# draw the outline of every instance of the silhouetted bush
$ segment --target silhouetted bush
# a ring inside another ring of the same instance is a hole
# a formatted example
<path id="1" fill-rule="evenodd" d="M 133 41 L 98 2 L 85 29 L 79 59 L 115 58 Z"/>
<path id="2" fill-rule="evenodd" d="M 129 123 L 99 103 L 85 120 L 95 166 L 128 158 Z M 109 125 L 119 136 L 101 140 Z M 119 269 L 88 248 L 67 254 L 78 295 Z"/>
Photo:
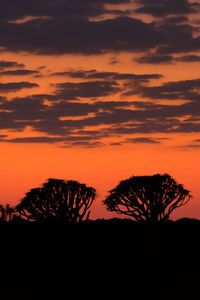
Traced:
<path id="1" fill-rule="evenodd" d="M 186 204 L 190 200 L 191 196 L 188 190 L 184 189 L 182 185 L 177 183 L 172 177 L 167 174 L 161 175 L 157 174 L 152 176 L 136 176 L 120 182 L 118 186 L 110 191 L 110 195 L 103 202 L 108 210 L 121 214 L 124 214 L 134 218 L 136 221 L 143 222 L 156 223 L 159 221 L 166 221 L 169 217 L 173 210 L 177 208 Z"/>
<path id="2" fill-rule="evenodd" d="M 177 222 L 175 223 L 188 226 L 193 225 L 200 225 L 200 220 L 198 219 L 193 218 L 189 218 L 185 217 L 186 218 L 182 218 L 175 221 Z"/>
<path id="3" fill-rule="evenodd" d="M 92 204 L 95 197 L 95 189 L 91 187 L 87 187 L 85 184 L 81 184 L 76 181 L 67 181 L 55 179 L 48 179 L 48 181 L 41 186 L 43 187 L 31 189 L 22 200 L 16 207 L 16 211 L 23 217 L 29 220 L 33 220 L 42 221 L 46 220 L 50 221 L 71 222 L 79 222 L 83 221 L 84 217 L 88 220 L 90 211 L 88 210 Z"/>

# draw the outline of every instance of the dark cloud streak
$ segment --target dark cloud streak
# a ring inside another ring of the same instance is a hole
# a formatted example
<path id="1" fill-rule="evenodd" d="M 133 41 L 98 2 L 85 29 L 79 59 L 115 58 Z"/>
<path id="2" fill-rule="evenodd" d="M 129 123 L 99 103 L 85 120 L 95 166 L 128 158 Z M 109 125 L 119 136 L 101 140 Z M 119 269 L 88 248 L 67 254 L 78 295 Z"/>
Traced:
<path id="1" fill-rule="evenodd" d="M 129 138 L 125 140 L 125 142 L 132 143 L 137 143 L 135 144 L 140 143 L 155 144 L 159 144 L 160 142 L 152 138 L 148 137 L 141 137 L 139 138 Z"/>
<path id="2" fill-rule="evenodd" d="M 199 3 L 195 2 L 192 3 L 187 0 L 181 0 L 177 1 L 171 0 L 136 0 L 137 3 L 141 5 L 137 10 L 136 8 L 136 12 L 140 13 L 149 14 L 157 17 L 161 17 L 171 15 L 187 15 L 192 13 L 196 13 L 198 12 L 200 7 Z"/>
<path id="3" fill-rule="evenodd" d="M 134 60 L 141 64 L 169 64 L 173 62 L 173 56 L 169 55 L 156 55 L 158 54 L 154 55 L 150 54 L 149 56 L 147 53 L 147 55 L 139 57 L 140 58 L 134 59 Z"/>
<path id="4" fill-rule="evenodd" d="M 87 79 L 100 79 L 119 80 L 130 80 L 147 81 L 153 79 L 158 79 L 162 78 L 162 75 L 160 74 L 134 74 L 128 73 L 108 72 L 99 72 L 96 70 L 86 70 L 88 71 L 82 70 L 70 70 L 72 71 L 59 72 L 53 73 L 49 76 L 67 76 L 72 78 Z"/>
<path id="5" fill-rule="evenodd" d="M 101 97 L 107 96 L 111 94 L 115 94 L 121 90 L 117 83 L 114 81 L 88 81 L 90 82 L 85 82 L 75 83 L 69 82 L 59 83 L 55 84 L 56 90 L 56 96 L 58 96 L 64 99 L 76 100 L 80 97 L 86 98 Z"/>
<path id="6" fill-rule="evenodd" d="M 0 83 L 0 92 L 4 92 L 5 93 L 18 91 L 25 88 L 31 89 L 32 88 L 39 87 L 39 85 L 35 83 L 25 82 L 10 82 L 8 83 Z"/>
<path id="7" fill-rule="evenodd" d="M 0 72 L 0 76 L 23 76 L 32 75 L 39 74 L 39 71 L 35 70 L 30 70 L 22 69 L 24 70 L 18 69 L 20 70 L 12 70 L 4 71 Z"/>
<path id="8" fill-rule="evenodd" d="M 6 61 L 2 60 L 1 62 L 0 60 L 0 70 L 10 68 L 24 68 L 25 66 L 24 64 L 13 61 Z"/>

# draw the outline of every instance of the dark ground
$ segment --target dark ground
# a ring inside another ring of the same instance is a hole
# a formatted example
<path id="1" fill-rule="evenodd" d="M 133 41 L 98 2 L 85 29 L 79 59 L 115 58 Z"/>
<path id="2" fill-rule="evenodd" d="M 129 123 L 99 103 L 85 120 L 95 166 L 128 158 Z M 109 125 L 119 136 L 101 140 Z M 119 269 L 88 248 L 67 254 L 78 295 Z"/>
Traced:
<path id="1" fill-rule="evenodd" d="M 200 299 L 200 221 L 191 219 L 184 219 L 155 226 L 138 224 L 129 220 L 111 219 L 113 220 L 96 220 L 88 223 L 64 226 L 52 224 L 42 224 L 22 222 L 0 224 L 1 240 L 0 251 L 1 255 L 0 268 L 1 284 L 0 299 L 15 299 L 29 300 L 36 299 L 134 299 L 138 300 L 149 299 L 161 300 L 170 299 Z"/>

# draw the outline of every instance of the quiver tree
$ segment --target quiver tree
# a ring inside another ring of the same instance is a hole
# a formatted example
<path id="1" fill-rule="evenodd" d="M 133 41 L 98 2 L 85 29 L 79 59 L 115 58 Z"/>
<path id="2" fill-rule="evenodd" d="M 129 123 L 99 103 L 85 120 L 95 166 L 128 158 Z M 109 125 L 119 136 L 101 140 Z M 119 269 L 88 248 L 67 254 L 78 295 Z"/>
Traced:
<path id="1" fill-rule="evenodd" d="M 159 221 L 164 221 L 168 219 L 173 210 L 177 208 L 186 204 L 190 200 L 191 196 L 188 190 L 185 190 L 182 185 L 177 183 L 172 177 L 167 174 L 161 175 L 157 174 L 152 176 L 136 176 L 120 182 L 118 186 L 110 191 L 110 194 L 103 202 L 108 210 L 121 214 L 127 215 L 133 217 L 136 221 L 143 222 L 155 223 Z"/>
<path id="2" fill-rule="evenodd" d="M 13 217 L 15 214 L 15 208 L 10 206 L 11 205 L 7 204 L 4 206 L 5 205 L 0 205 L 0 220 L 4 222 L 10 222 L 13 218 Z"/>
<path id="3" fill-rule="evenodd" d="M 95 195 L 95 189 L 91 187 L 87 187 L 85 184 L 81 184 L 76 181 L 69 181 L 54 179 L 48 179 L 48 181 L 43 184 L 42 187 L 38 188 L 31 189 L 16 207 L 17 212 L 23 217 L 29 220 L 52 220 L 64 222 L 78 222 L 83 221 L 84 217 L 88 220 L 90 211 L 88 211 L 93 202 Z"/>

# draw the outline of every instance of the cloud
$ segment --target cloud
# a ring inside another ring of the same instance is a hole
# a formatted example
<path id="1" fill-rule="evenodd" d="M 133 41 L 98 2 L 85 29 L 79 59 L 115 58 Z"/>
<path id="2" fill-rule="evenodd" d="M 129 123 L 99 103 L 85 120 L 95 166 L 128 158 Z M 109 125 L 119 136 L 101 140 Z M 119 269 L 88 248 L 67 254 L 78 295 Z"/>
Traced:
<path id="1" fill-rule="evenodd" d="M 103 143 L 99 142 L 75 142 L 71 144 L 69 144 L 70 148 L 72 145 L 73 147 L 76 146 L 80 147 L 81 146 L 87 148 L 92 148 L 96 147 L 95 148 L 103 145 Z"/>
<path id="2" fill-rule="evenodd" d="M 191 4 L 185 0 L 181 0 L 177 3 L 171 0 L 156 1 L 148 0 L 140 0 L 141 7 L 135 12 L 147 11 L 159 8 L 159 12 L 152 15 L 175 15 L 170 18 L 164 18 L 150 22 L 146 22 L 138 17 L 136 12 L 135 18 L 131 17 L 132 5 L 131 1 L 127 0 L 112 1 L 88 0 L 83 2 L 79 0 L 73 1 L 69 0 L 61 1 L 30 0 L 28 6 L 25 0 L 18 1 L 17 6 L 14 0 L 10 0 L 4 3 L 0 13 L 0 24 L 1 28 L 0 45 L 2 51 L 11 51 L 15 52 L 24 51 L 35 54 L 53 55 L 70 54 L 83 54 L 83 55 L 112 53 L 123 52 L 146 52 L 153 50 L 160 54 L 167 55 L 171 53 L 179 53 L 198 50 L 200 49 L 200 39 L 193 36 L 194 32 L 198 32 L 198 28 L 191 25 L 189 20 L 182 14 L 196 11 L 197 5 Z M 130 8 L 125 12 L 109 9 L 104 4 L 122 4 L 125 3 L 130 4 Z M 94 18 L 105 16 L 102 18 Z"/>
<path id="3" fill-rule="evenodd" d="M 162 31 L 164 36 L 165 42 L 166 43 L 162 45 L 160 44 L 155 50 L 155 54 L 160 55 L 169 55 L 177 53 L 184 53 L 195 51 L 199 51 L 200 47 L 200 44 L 199 29 L 198 25 L 194 26 L 192 24 L 189 20 L 187 22 L 179 23 L 173 23 L 169 22 L 169 19 L 162 19 L 161 21 L 157 21 L 156 23 L 160 31 Z"/>
<path id="4" fill-rule="evenodd" d="M 163 133 L 167 134 L 176 133 L 198 133 L 199 131 L 199 127 L 197 124 L 193 123 L 187 123 L 187 122 L 183 124 L 181 122 L 177 121 L 176 122 L 172 120 L 170 121 L 164 120 L 165 124 L 160 120 L 158 119 L 159 120 L 149 121 L 144 121 L 143 123 L 139 124 L 133 122 L 132 125 L 130 122 L 129 126 L 123 126 L 123 124 L 119 124 L 118 127 L 112 128 L 109 131 L 110 135 L 115 135 L 119 136 L 120 135 L 125 136 L 123 135 L 131 136 L 134 134 L 148 134 Z"/>
<path id="5" fill-rule="evenodd" d="M 183 145 L 179 146 L 179 148 L 183 148 L 188 149 L 186 148 L 190 149 L 189 148 L 193 149 L 191 148 L 195 149 L 199 149 L 200 147 L 200 145 L 190 144 L 186 144 L 188 145 Z"/>
<path id="6" fill-rule="evenodd" d="M 200 62 L 200 56 L 196 55 L 183 55 L 185 56 L 178 57 L 177 56 L 176 61 L 183 62 Z"/>
<path id="7" fill-rule="evenodd" d="M 24 51 L 35 54 L 53 55 L 70 54 L 81 54 L 85 55 L 110 53 L 116 56 L 118 52 L 148 52 L 153 50 L 162 56 L 167 56 L 173 53 L 182 53 L 192 51 L 200 50 L 200 37 L 194 37 L 194 33 L 198 33 L 198 25 L 193 26 L 189 19 L 185 16 L 190 13 L 196 12 L 199 6 L 186 0 L 180 0 L 177 2 L 173 0 L 137 0 L 140 6 L 135 12 L 133 17 L 132 11 L 133 7 L 131 0 L 85 0 L 84 2 L 80 0 L 67 0 L 63 1 L 45 0 L 29 1 L 21 0 L 17 2 L 13 0 L 8 0 L 2 4 L 2 8 L 0 14 L 0 24 L 1 28 L 0 43 L 1 51 L 10 51 L 17 52 Z M 160 16 L 163 18 L 145 22 L 137 13 L 149 13 L 156 17 Z M 109 8 L 106 4 L 130 4 L 125 11 L 118 6 L 117 10 Z M 116 58 L 112 61 L 116 64 Z"/>
<path id="8" fill-rule="evenodd" d="M 66 137 L 49 137 L 45 136 L 39 137 L 25 137 L 21 138 L 5 139 L 6 136 L 0 136 L 1 137 L 0 142 L 17 143 L 55 143 L 64 142 L 64 143 L 73 142 L 74 143 L 72 144 L 77 144 L 87 145 L 90 143 L 85 141 L 89 141 L 93 139 L 91 136 L 69 136 L 65 138 Z M 77 142 L 77 141 L 81 141 L 80 142 Z M 72 141 L 76 141 L 76 142 L 74 142 Z"/>
<path id="9" fill-rule="evenodd" d="M 130 80 L 147 81 L 153 79 L 159 79 L 163 76 L 160 74 L 138 74 L 128 73 L 108 72 L 100 72 L 96 70 L 92 69 L 94 70 L 74 70 L 62 72 L 56 72 L 51 74 L 51 76 L 66 76 L 74 78 L 87 79 L 97 79 L 122 80 Z"/>
<path id="10" fill-rule="evenodd" d="M 171 0 L 161 0 L 163 1 L 157 0 L 136 0 L 137 3 L 140 4 L 140 7 L 136 9 L 136 12 L 140 13 L 149 14 L 158 17 L 162 17 L 168 15 L 185 15 L 198 12 L 199 4 L 194 2 L 193 3 L 188 1 L 189 0 L 181 0 L 177 1 Z"/>
<path id="11" fill-rule="evenodd" d="M 37 122 L 31 125 L 37 130 L 46 130 L 49 134 L 53 127 L 53 129 L 57 128 L 57 134 L 64 129 L 68 128 L 68 130 L 82 129 L 86 126 L 94 126 L 109 125 L 108 129 L 100 129 L 100 137 L 118 134 L 151 133 L 162 132 L 166 133 L 185 132 L 199 132 L 199 124 L 195 122 L 185 120 L 184 122 L 179 120 L 180 117 L 191 116 L 196 116 L 200 117 L 200 102 L 188 103 L 176 106 L 172 105 L 155 105 L 153 104 L 145 109 L 132 110 L 123 108 L 118 108 L 118 104 L 116 101 L 115 105 L 108 106 L 106 111 L 99 110 L 94 116 L 85 116 L 85 118 L 78 120 L 71 119 L 60 121 L 53 121 L 54 126 L 52 126 L 52 120 L 47 120 L 42 122 Z M 131 105 L 131 103 L 125 102 L 125 106 Z M 102 107 L 106 108 L 106 103 L 102 103 Z M 97 135 L 99 134 L 93 131 L 93 136 Z M 91 110 L 93 110 L 95 106 L 91 105 Z M 130 125 L 125 125 L 128 121 Z M 100 108 L 100 103 L 97 104 Z M 81 133 L 84 134 L 84 129 Z"/>
<path id="12" fill-rule="evenodd" d="M 25 138 L 21 138 L 5 139 L 0 139 L 0 142 L 15 143 L 51 143 L 62 142 L 63 140 L 63 138 L 49 137 L 23 137 Z"/>
<path id="13" fill-rule="evenodd" d="M 36 74 L 39 74 L 39 71 L 35 70 L 28 70 L 22 69 L 24 70 L 19 69 L 21 70 L 12 70 L 4 71 L 0 72 L 0 76 L 24 76 Z"/>
<path id="14" fill-rule="evenodd" d="M 102 54 L 115 51 L 144 51 L 155 47 L 164 43 L 164 35 L 161 31 L 157 29 L 154 23 L 146 23 L 141 20 L 128 17 L 117 17 L 113 19 L 98 21 L 93 21 L 76 16 L 68 18 L 57 16 L 55 18 L 41 19 L 37 19 L 24 23 L 9 23 L 2 20 L 0 24 L 2 29 L 2 33 L 0 37 L 0 46 L 6 51 L 15 51 L 13 52 L 24 51 L 35 54 L 56 55 L 69 53 L 72 54 L 82 54 L 86 55 L 95 54 Z"/>
<path id="15" fill-rule="evenodd" d="M 155 55 L 157 54 L 153 55 L 152 54 L 148 55 L 142 56 L 136 59 L 133 59 L 136 61 L 141 64 L 168 64 L 172 63 L 173 59 L 173 56 L 169 55 Z"/>
<path id="16" fill-rule="evenodd" d="M 160 20 L 158 21 L 162 23 L 170 26 L 173 25 L 185 24 L 189 23 L 189 19 L 188 16 L 180 15 L 176 16 L 166 16 Z"/>
<path id="17" fill-rule="evenodd" d="M 9 101 L 2 101 L 2 103 L 0 103 L 0 110 L 10 111 L 10 115 L 14 116 L 15 119 L 18 120 L 22 119 L 23 120 L 26 118 L 30 120 L 33 120 L 40 117 L 44 116 L 45 112 L 45 110 L 48 111 L 48 106 L 44 105 L 42 95 L 40 100 L 35 97 L 15 98 Z"/>
<path id="18" fill-rule="evenodd" d="M 140 74 L 102 70 L 91 69 L 85 70 L 68 69 L 68 71 L 51 73 L 49 79 L 56 79 L 51 85 L 54 89 L 54 93 L 33 95 L 9 99 L 0 96 L 0 129 L 18 132 L 23 132 L 27 127 L 39 134 L 35 138 L 30 136 L 13 138 L 11 133 L 7 137 L 3 130 L 0 136 L 1 142 L 16 143 L 61 143 L 64 147 L 75 146 L 92 147 L 101 146 L 108 139 L 108 144 L 115 146 L 125 143 L 142 143 L 157 144 L 162 141 L 153 137 L 155 133 L 188 133 L 199 132 L 200 110 L 200 95 L 199 91 L 200 79 L 180 80 L 153 84 L 152 80 L 162 79 L 162 75 L 155 71 L 151 74 Z M 133 8 L 132 1 L 126 0 L 57 0 L 32 0 L 28 1 L 22 0 L 6 0 L 2 5 L 0 16 L 1 33 L 0 38 L 0 51 L 11 51 L 15 53 L 23 51 L 37 55 L 48 55 L 76 54 L 87 55 L 89 60 L 91 54 L 99 55 L 108 53 L 104 60 L 113 64 L 117 63 L 121 57 L 120 52 L 127 52 L 129 57 L 135 55 L 137 63 L 156 65 L 187 62 L 200 62 L 199 52 L 200 48 L 199 24 L 189 14 L 198 12 L 198 5 L 185 0 L 176 1 L 168 0 L 137 0 L 138 8 L 133 15 Z M 41 65 L 37 70 L 32 70 L 16 61 L 2 61 L 0 63 L 0 76 L 26 76 L 30 75 L 41 76 L 39 70 L 45 67 Z M 2 94 L 8 92 L 19 91 L 24 88 L 40 87 L 37 83 L 23 81 L 17 82 L 0 83 L 0 90 Z M 173 101 L 156 101 L 161 100 L 187 100 L 189 103 Z M 149 14 L 151 17 L 142 17 L 141 13 Z M 47 65 L 46 74 L 52 72 Z M 67 66 L 63 60 L 63 70 Z M 111 70 L 117 70 L 115 65 Z M 146 103 L 144 98 L 149 98 Z M 111 143 L 112 137 L 115 142 Z M 116 4 L 126 4 L 121 6 Z"/>
<path id="19" fill-rule="evenodd" d="M 131 143 L 142 143 L 155 144 L 159 144 L 160 142 L 152 138 L 146 137 L 141 137 L 139 138 L 130 138 L 126 139 L 126 142 Z"/>
<path id="20" fill-rule="evenodd" d="M 7 100 L 4 96 L 0 100 L 0 129 L 8 129 L 21 132 L 28 127 L 39 133 L 37 137 L 20 137 L 16 138 L 6 137 L 1 137 L 1 142 L 18 143 L 60 143 L 68 145 L 75 143 L 91 143 L 102 142 L 102 138 L 113 138 L 117 137 L 121 143 L 131 142 L 136 143 L 138 142 L 155 143 L 160 141 L 152 137 L 152 134 L 159 133 L 186 133 L 199 132 L 200 109 L 199 94 L 200 79 L 169 82 L 154 86 L 150 85 L 147 78 L 151 78 L 152 74 L 147 74 L 146 80 L 138 80 L 138 75 L 132 74 L 136 79 L 126 80 L 125 84 L 118 85 L 113 79 L 118 77 L 125 78 L 128 74 L 111 72 L 99 72 L 94 69 L 91 73 L 84 72 L 87 81 L 79 83 L 66 82 L 55 85 L 56 90 L 54 94 L 44 94 L 32 95 L 25 97 L 17 97 Z M 91 97 L 111 96 L 119 91 L 127 93 L 131 97 L 113 101 L 94 99 L 91 102 Z M 168 104 L 155 103 L 157 99 L 172 99 L 170 100 L 186 99 L 191 101 L 181 104 L 174 103 Z M 147 102 L 132 98 L 132 94 L 138 97 L 147 97 L 153 100 Z M 104 73 L 104 80 L 96 80 L 95 76 L 99 76 Z M 84 97 L 84 102 L 77 99 L 74 97 Z M 141 134 L 141 137 L 134 138 L 134 134 Z M 143 137 L 143 134 L 150 134 L 150 137 Z M 92 78 L 87 78 L 88 74 L 92 74 Z M 50 106 L 46 100 L 51 101 Z M 127 140 L 123 139 L 125 135 Z"/>
<path id="21" fill-rule="evenodd" d="M 198 101 L 200 97 L 200 95 L 198 91 L 200 84 L 200 79 L 194 79 L 192 80 L 188 80 L 169 82 L 162 84 L 164 85 L 158 86 L 145 86 L 144 84 L 132 85 L 130 82 L 129 86 L 129 90 L 124 93 L 126 95 L 140 95 L 141 97 L 153 99 L 160 99 L 175 100 L 179 99 L 186 100 L 193 100 Z"/>
<path id="22" fill-rule="evenodd" d="M 109 145 L 114 146 L 121 146 L 123 144 L 121 143 L 112 143 Z"/>
<path id="23" fill-rule="evenodd" d="M 2 3 L 2 6 L 0 14 L 1 19 L 10 20 L 21 20 L 25 23 L 24 17 L 31 16 L 37 17 L 41 17 L 48 16 L 52 18 L 60 17 L 67 18 L 86 18 L 93 17 L 104 14 L 106 12 L 108 12 L 104 4 L 117 4 L 130 3 L 130 0 L 84 0 L 84 3 L 80 0 L 63 0 L 65 1 L 59 0 L 56 1 L 52 0 L 31 0 L 27 2 L 26 0 L 18 0 L 18 3 L 14 0 L 8 0 Z"/>
<path id="24" fill-rule="evenodd" d="M 38 70 L 43 70 L 47 68 L 45 67 L 47 66 L 43 65 L 39 67 L 38 66 Z"/>
<path id="25" fill-rule="evenodd" d="M 112 65 L 118 64 L 120 62 L 118 58 L 116 57 L 111 57 L 109 63 Z"/>
<path id="26" fill-rule="evenodd" d="M 0 83 L 0 91 L 3 92 L 7 93 L 9 92 L 13 92 L 26 88 L 30 88 L 39 87 L 39 85 L 35 83 L 25 82 L 11 82 L 9 83 Z"/>
<path id="27" fill-rule="evenodd" d="M 64 99 L 76 100 L 80 97 L 86 98 L 101 97 L 107 96 L 118 92 L 121 90 L 118 84 L 114 81 L 91 81 L 87 82 L 83 82 L 77 83 L 68 82 L 53 84 L 56 88 L 56 96 L 58 96 Z"/>
<path id="28" fill-rule="evenodd" d="M 123 101 L 116 102 L 112 101 L 104 102 L 98 101 L 91 103 L 70 102 L 62 101 L 54 103 L 50 106 L 44 104 L 43 101 L 49 97 L 49 95 L 34 95 L 34 96 L 22 98 L 15 98 L 11 100 L 7 101 L 3 98 L 0 104 L 0 129 L 8 128 L 19 129 L 24 128 L 27 126 L 32 126 L 36 130 L 42 132 L 49 133 L 47 134 L 64 135 L 69 134 L 69 131 L 73 128 L 82 128 L 84 125 L 84 120 L 90 118 L 88 113 L 93 113 L 98 114 L 102 110 L 107 110 L 111 111 L 115 109 L 115 107 L 122 107 L 128 104 Z M 75 117 L 82 117 L 81 123 L 73 119 Z M 96 135 L 100 133 L 92 131 L 92 132 L 86 131 L 87 134 L 94 134 Z M 68 117 L 68 120 L 60 120 L 64 117 Z M 83 132 L 80 134 L 85 134 Z"/>
<path id="29" fill-rule="evenodd" d="M 2 60 L 1 62 L 0 60 L 0 70 L 10 68 L 24 68 L 25 66 L 24 64 L 13 61 L 6 61 Z"/>

